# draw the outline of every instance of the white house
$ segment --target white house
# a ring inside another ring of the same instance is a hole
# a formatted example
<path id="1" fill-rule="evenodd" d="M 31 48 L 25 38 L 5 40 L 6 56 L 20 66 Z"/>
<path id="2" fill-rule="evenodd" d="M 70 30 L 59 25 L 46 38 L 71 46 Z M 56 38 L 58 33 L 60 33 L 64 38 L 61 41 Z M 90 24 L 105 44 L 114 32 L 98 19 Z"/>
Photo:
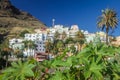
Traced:
<path id="1" fill-rule="evenodd" d="M 24 47 L 24 43 L 22 43 L 23 41 L 23 39 L 19 39 L 13 38 L 14 39 L 10 39 L 9 42 L 9 47 L 15 50 L 16 49 L 23 49 Z"/>
<path id="2" fill-rule="evenodd" d="M 33 49 L 24 49 L 23 53 L 25 57 L 26 56 L 34 56 L 35 54 L 35 50 Z"/>
<path id="3" fill-rule="evenodd" d="M 18 43 L 17 42 L 21 43 L 23 40 L 24 39 L 20 39 L 12 38 L 14 39 L 10 39 L 9 42 L 10 45 L 14 43 Z"/>

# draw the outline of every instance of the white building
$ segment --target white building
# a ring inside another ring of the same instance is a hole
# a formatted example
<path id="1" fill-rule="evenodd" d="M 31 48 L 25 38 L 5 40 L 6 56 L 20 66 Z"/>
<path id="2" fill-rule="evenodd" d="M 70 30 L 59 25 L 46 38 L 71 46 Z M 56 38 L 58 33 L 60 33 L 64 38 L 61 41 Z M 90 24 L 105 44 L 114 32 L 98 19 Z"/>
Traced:
<path id="1" fill-rule="evenodd" d="M 24 47 L 24 43 L 21 43 L 24 41 L 21 39 L 12 38 L 14 39 L 10 39 L 9 42 L 9 47 L 15 50 L 16 49 L 23 49 Z"/>
<path id="2" fill-rule="evenodd" d="M 23 42 L 24 40 L 23 39 L 19 39 L 13 38 L 14 39 L 10 39 L 9 42 L 9 47 L 13 49 L 14 50 L 18 49 L 22 51 L 23 51 L 23 55 L 26 56 L 34 56 L 35 51 L 33 50 L 35 49 L 29 49 L 31 48 L 25 49 L 25 46 Z"/>
<path id="3" fill-rule="evenodd" d="M 25 34 L 25 40 L 29 40 L 34 41 L 36 45 L 36 49 L 35 52 L 38 53 L 45 53 L 45 42 L 47 39 L 48 35 L 45 33 L 38 33 L 40 34 L 37 33 L 35 34 Z"/>
<path id="4" fill-rule="evenodd" d="M 65 32 L 69 38 L 68 34 L 69 36 L 69 27 L 65 27 L 62 25 L 54 25 L 54 27 L 48 29 L 48 34 L 47 39 L 51 39 L 49 40 L 54 41 L 54 36 L 57 31 L 60 35 L 61 36 L 63 32 Z"/>
<path id="5" fill-rule="evenodd" d="M 73 37 L 74 38 L 76 34 L 77 31 L 78 33 L 79 29 L 78 25 L 72 25 L 70 29 L 68 35 L 69 33 L 69 37 Z"/>
<path id="6" fill-rule="evenodd" d="M 93 42 L 96 36 L 96 34 L 92 33 L 90 33 L 86 30 L 81 30 L 81 31 L 84 35 L 86 40 L 86 44 L 87 43 Z"/>
<path id="7" fill-rule="evenodd" d="M 66 27 L 62 25 L 54 25 L 54 27 L 53 28 L 49 28 L 48 31 L 49 35 L 48 33 L 48 37 L 49 37 L 53 38 L 56 31 L 61 34 L 64 32 L 67 34 L 67 37 L 75 37 L 77 31 L 79 31 L 79 29 L 78 25 L 72 25 L 70 29 L 68 28 L 70 27 Z"/>
<path id="8" fill-rule="evenodd" d="M 65 27 L 62 25 L 55 25 L 54 27 L 55 31 L 58 31 L 61 35 L 61 33 L 66 32 L 66 34 L 69 30 L 69 27 Z"/>
<path id="9" fill-rule="evenodd" d="M 45 41 L 41 41 L 37 40 L 39 41 L 35 41 L 36 47 L 36 53 L 45 53 L 46 52 L 45 45 Z"/>
<path id="10" fill-rule="evenodd" d="M 88 43 L 93 42 L 95 37 L 97 36 L 93 33 L 89 33 L 89 34 L 85 36 L 87 44 Z"/>
<path id="11" fill-rule="evenodd" d="M 34 56 L 35 54 L 35 50 L 33 49 L 24 49 L 23 53 L 25 57 L 26 56 Z"/>
<path id="12" fill-rule="evenodd" d="M 24 39 L 20 39 L 12 38 L 14 39 L 10 39 L 9 42 L 10 45 L 14 43 L 18 43 L 17 42 L 21 43 L 23 40 Z"/>
<path id="13" fill-rule="evenodd" d="M 47 36 L 47 34 L 39 33 L 40 34 L 34 33 L 36 34 L 25 34 L 25 35 L 24 39 L 27 40 L 35 41 L 38 40 L 46 40 Z"/>
<path id="14" fill-rule="evenodd" d="M 101 42 L 106 42 L 106 33 L 102 31 L 98 32 L 96 32 L 96 36 L 97 34 L 100 38 Z M 108 42 L 110 42 L 109 35 L 108 37 Z"/>
<path id="15" fill-rule="evenodd" d="M 71 28 L 71 30 L 73 30 L 77 32 L 78 30 L 79 32 L 79 28 L 78 25 L 72 25 Z"/>
<path id="16" fill-rule="evenodd" d="M 54 34 L 56 31 L 56 29 L 54 28 L 50 28 L 49 27 L 48 32 Z"/>

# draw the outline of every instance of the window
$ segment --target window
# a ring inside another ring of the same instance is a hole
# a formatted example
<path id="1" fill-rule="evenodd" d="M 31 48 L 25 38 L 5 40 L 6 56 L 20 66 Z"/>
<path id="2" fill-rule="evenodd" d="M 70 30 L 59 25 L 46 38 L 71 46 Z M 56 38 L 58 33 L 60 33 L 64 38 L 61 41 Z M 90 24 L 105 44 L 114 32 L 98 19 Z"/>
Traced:
<path id="1" fill-rule="evenodd" d="M 17 41 L 19 40 L 15 40 L 15 43 L 19 42 Z"/>

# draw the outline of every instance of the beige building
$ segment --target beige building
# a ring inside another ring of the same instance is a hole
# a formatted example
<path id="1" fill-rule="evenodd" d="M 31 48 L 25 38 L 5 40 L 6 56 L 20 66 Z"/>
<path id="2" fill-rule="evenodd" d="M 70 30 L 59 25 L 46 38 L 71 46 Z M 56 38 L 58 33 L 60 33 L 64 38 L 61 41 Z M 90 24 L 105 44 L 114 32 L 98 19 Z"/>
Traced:
<path id="1" fill-rule="evenodd" d="M 98 32 L 96 32 L 96 36 L 97 34 L 100 38 L 101 42 L 106 42 L 106 33 L 102 31 Z M 110 36 L 108 36 L 108 42 L 110 42 Z"/>
<path id="2" fill-rule="evenodd" d="M 117 47 L 120 46 L 120 36 L 116 37 L 111 43 L 113 45 Z"/>

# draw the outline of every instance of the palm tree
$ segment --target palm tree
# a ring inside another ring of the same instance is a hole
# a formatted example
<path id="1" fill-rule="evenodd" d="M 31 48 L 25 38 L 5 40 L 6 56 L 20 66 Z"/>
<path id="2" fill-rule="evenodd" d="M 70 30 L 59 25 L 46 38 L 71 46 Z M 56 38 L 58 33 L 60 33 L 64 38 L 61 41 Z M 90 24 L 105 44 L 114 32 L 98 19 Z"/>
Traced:
<path id="1" fill-rule="evenodd" d="M 25 43 L 25 48 L 29 48 L 34 49 L 35 47 L 35 43 L 33 41 L 29 40 L 30 41 L 23 41 L 24 45 Z"/>
<path id="2" fill-rule="evenodd" d="M 48 39 L 45 44 L 46 52 L 47 50 L 48 54 L 51 52 L 53 46 L 51 45 L 53 45 L 50 39 Z"/>
<path id="3" fill-rule="evenodd" d="M 4 47 L 1 53 L 3 54 L 0 54 L 4 57 L 5 57 L 6 62 L 6 66 L 7 68 L 9 56 L 11 56 L 12 49 L 7 47 L 5 49 Z"/>
<path id="4" fill-rule="evenodd" d="M 105 28 L 106 32 L 106 44 L 108 44 L 108 33 L 111 28 L 113 31 L 114 27 L 115 29 L 118 24 L 117 14 L 114 10 L 110 9 L 106 8 L 108 9 L 102 10 L 102 14 L 98 19 L 98 20 L 97 24 L 100 29 L 101 27 L 103 31 Z"/>

